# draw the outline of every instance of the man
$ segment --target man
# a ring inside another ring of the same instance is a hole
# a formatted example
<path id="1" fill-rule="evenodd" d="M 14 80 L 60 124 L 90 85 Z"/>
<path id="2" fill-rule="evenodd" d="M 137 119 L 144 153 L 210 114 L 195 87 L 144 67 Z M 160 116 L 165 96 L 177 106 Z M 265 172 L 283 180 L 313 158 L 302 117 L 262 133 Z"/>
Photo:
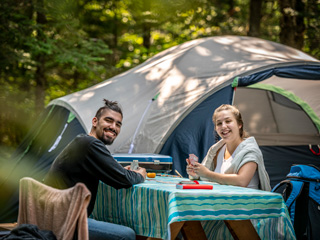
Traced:
<path id="1" fill-rule="evenodd" d="M 144 182 L 146 175 L 146 171 L 143 167 L 131 171 L 130 166 L 122 167 L 111 155 L 105 145 L 111 145 L 120 132 L 123 116 L 122 111 L 117 102 L 108 101 L 104 99 L 105 105 L 98 110 L 92 121 L 92 127 L 89 135 L 81 134 L 76 137 L 58 156 L 53 163 L 43 183 L 56 188 L 63 189 L 72 187 L 78 182 L 84 183 L 91 192 L 91 200 L 87 209 L 89 217 L 94 207 L 99 180 L 117 189 L 124 188 L 128 188 L 135 184 Z M 95 239 L 135 239 L 135 234 L 133 230 L 127 227 L 110 223 L 97 221 L 89 218 L 88 220 L 89 236 L 90 240 Z"/>

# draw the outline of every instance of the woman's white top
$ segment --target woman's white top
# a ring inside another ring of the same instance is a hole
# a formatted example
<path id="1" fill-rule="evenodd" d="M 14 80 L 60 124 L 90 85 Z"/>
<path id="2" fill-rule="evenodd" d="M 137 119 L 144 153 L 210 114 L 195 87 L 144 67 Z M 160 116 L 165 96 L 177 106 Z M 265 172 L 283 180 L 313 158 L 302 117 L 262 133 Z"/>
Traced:
<path id="1" fill-rule="evenodd" d="M 226 149 L 226 145 L 224 145 L 218 154 L 217 161 L 217 165 L 214 171 L 214 172 L 218 173 L 225 174 L 226 170 L 231 166 L 233 158 L 234 158 L 236 151 L 227 159 L 224 158 L 224 154 Z M 255 173 L 248 186 L 247 186 L 248 188 L 259 189 L 259 178 L 258 173 L 256 170 Z"/>

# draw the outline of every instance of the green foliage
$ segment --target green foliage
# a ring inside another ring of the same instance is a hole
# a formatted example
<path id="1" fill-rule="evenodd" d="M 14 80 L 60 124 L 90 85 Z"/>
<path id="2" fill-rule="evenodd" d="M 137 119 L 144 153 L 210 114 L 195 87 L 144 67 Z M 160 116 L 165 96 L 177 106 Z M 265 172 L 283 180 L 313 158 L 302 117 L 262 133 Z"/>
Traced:
<path id="1" fill-rule="evenodd" d="M 0 83 L 2 85 L 0 103 L 1 103 L 0 130 L 1 134 L 0 143 L 10 146 L 16 146 L 21 140 L 38 114 L 35 110 L 36 102 L 42 101 L 44 105 L 53 99 L 80 89 L 79 86 L 86 87 L 101 77 L 106 70 L 100 63 L 105 61 L 108 55 L 112 53 L 107 44 L 101 39 L 92 37 L 82 30 L 78 16 L 77 1 L 68 0 L 40 1 L 25 0 L 15 1 L 3 0 L 0 6 Z M 37 79 L 41 79 L 44 99 L 37 99 L 35 93 L 39 83 Z M 40 67 L 43 74 L 38 77 Z"/>
<path id="2" fill-rule="evenodd" d="M 304 51 L 317 58 L 318 59 L 320 59 L 320 17 L 319 19 L 320 11 L 320 5 L 319 1 L 315 0 L 310 0 L 306 2 L 305 10 L 304 14 L 305 18 L 306 31 L 305 38 L 305 45 L 303 49 Z"/>

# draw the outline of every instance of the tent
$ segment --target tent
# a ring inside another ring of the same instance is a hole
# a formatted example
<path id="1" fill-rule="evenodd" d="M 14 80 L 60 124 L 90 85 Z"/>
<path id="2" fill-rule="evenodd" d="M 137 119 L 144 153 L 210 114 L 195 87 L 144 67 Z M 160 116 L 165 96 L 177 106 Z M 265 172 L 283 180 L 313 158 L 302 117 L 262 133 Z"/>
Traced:
<path id="1" fill-rule="evenodd" d="M 133 69 L 84 90 L 51 101 L 39 121 L 18 149 L 14 157 L 15 165 L 9 173 L 15 172 L 24 161 L 31 161 L 33 171 L 21 174 L 41 179 L 54 159 L 68 142 L 78 134 L 90 131 L 92 118 L 99 107 L 103 104 L 102 99 L 116 100 L 121 104 L 124 113 L 123 126 L 120 134 L 114 143 L 107 148 L 113 153 L 158 153 L 173 156 L 173 168 L 186 177 L 185 160 L 190 152 L 202 159 L 211 145 L 216 141 L 213 124 L 211 118 L 215 109 L 223 103 L 235 104 L 241 110 L 244 120 L 244 127 L 250 135 L 255 136 L 263 152 L 266 168 L 270 176 L 272 186 L 285 177 L 293 163 L 320 165 L 319 153 L 320 135 L 320 62 L 304 53 L 295 49 L 273 42 L 256 38 L 235 36 L 218 36 L 193 40 L 171 48 L 160 53 Z M 16 202 L 12 201 L 0 213 L 0 223 L 5 218 L 10 219 L 14 214 Z M 17 197 L 13 194 L 12 199 Z"/>

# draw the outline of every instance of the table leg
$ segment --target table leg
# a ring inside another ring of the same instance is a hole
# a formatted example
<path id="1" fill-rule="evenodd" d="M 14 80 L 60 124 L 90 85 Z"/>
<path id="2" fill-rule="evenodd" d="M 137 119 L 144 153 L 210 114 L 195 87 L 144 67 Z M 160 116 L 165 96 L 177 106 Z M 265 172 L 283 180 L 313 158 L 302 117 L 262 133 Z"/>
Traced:
<path id="1" fill-rule="evenodd" d="M 180 222 L 175 222 L 171 224 L 170 225 L 171 240 L 172 240 L 176 239 L 177 235 L 178 235 L 182 228 L 185 223 L 184 221 Z M 144 236 L 136 235 L 136 239 L 139 240 L 160 240 L 159 238 L 155 238 L 149 237 Z"/>
<path id="2" fill-rule="evenodd" d="M 178 235 L 181 229 L 185 223 L 184 221 L 180 222 L 175 222 L 170 224 L 170 226 L 171 240 L 172 240 L 176 239 L 177 235 Z"/>
<path id="3" fill-rule="evenodd" d="M 224 220 L 225 223 L 232 235 L 235 240 L 244 240 L 242 239 L 249 240 L 260 240 L 260 238 L 252 224 L 250 220 Z"/>
<path id="4" fill-rule="evenodd" d="M 200 221 L 186 221 L 182 227 L 181 232 L 185 240 L 195 240 L 193 239 L 202 240 L 207 240 L 207 238 Z"/>
<path id="5" fill-rule="evenodd" d="M 185 223 L 184 221 L 180 222 L 175 222 L 171 224 L 170 225 L 171 240 L 172 240 L 176 239 L 177 235 L 178 235 L 182 228 Z M 158 238 L 156 238 L 141 236 L 137 235 L 136 238 L 138 240 L 158 240 Z"/>

